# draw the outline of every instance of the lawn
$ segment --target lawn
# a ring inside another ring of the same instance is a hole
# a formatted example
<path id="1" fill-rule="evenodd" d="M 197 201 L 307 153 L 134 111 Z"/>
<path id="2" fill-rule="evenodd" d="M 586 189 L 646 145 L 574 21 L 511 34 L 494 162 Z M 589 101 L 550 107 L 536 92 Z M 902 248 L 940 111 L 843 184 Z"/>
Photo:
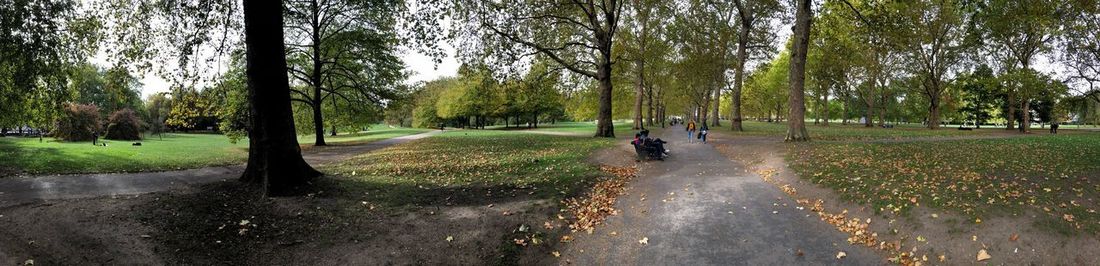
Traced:
<path id="1" fill-rule="evenodd" d="M 837 141 L 881 140 L 943 137 L 974 136 L 1013 134 L 999 128 L 986 128 L 969 131 L 958 130 L 954 127 L 942 127 L 937 130 L 930 130 L 917 124 L 907 125 L 899 125 L 894 128 L 865 127 L 862 125 L 833 123 L 828 126 L 818 125 L 809 122 L 806 126 L 812 140 Z M 730 130 L 728 121 L 722 121 L 722 126 L 710 128 L 718 132 L 732 135 L 745 136 L 785 136 L 787 128 L 787 123 L 773 123 L 754 121 L 743 121 L 744 132 L 735 132 Z M 1040 129 L 1035 129 L 1034 132 L 1044 132 Z"/>
<path id="2" fill-rule="evenodd" d="M 438 136 L 388 148 L 353 158 L 341 163 L 322 167 L 322 171 L 346 177 L 350 186 L 366 192 L 372 200 L 386 205 L 455 204 L 500 196 L 531 195 L 538 198 L 555 198 L 569 194 L 601 173 L 598 168 L 585 162 L 588 156 L 597 149 L 610 147 L 614 140 L 583 137 L 557 136 L 508 131 L 482 130 L 450 130 Z"/>
<path id="3" fill-rule="evenodd" d="M 985 216 L 1020 214 L 1030 211 L 1047 214 L 1046 221 L 1056 221 L 1066 228 L 1100 232 L 1100 216 L 1096 212 L 1100 204 L 1097 200 L 1100 190 L 1100 134 L 1082 133 L 1056 136 L 1044 135 L 999 139 L 888 143 L 820 143 L 792 144 L 788 153 L 790 165 L 802 177 L 835 190 L 842 198 L 863 204 L 870 204 L 877 212 L 905 215 L 916 205 L 956 212 L 979 219 Z"/>
<path id="4" fill-rule="evenodd" d="M 0 138 L 0 157 L 6 158 L 0 161 L 0 167 L 30 174 L 51 174 L 155 171 L 243 163 L 247 157 L 247 141 L 230 144 L 228 137 L 218 134 L 164 134 L 163 137 L 149 137 L 141 142 L 142 146 L 133 146 L 130 141 L 106 141 L 107 146 L 94 146 L 89 142 L 66 142 L 48 138 L 41 142 L 36 138 Z"/>
<path id="5" fill-rule="evenodd" d="M 347 134 L 340 134 L 333 136 L 326 135 L 325 140 L 327 144 L 338 145 L 356 145 L 378 140 L 422 133 L 430 131 L 432 129 L 393 127 L 382 125 L 375 125 L 370 130 Z M 298 137 L 299 144 L 308 144 L 312 145 L 315 141 L 314 135 L 302 135 Z"/>
<path id="6" fill-rule="evenodd" d="M 130 141 L 117 141 L 107 140 L 108 146 L 94 146 L 89 142 L 66 142 L 48 138 L 41 142 L 36 138 L 0 138 L 0 156 L 6 158 L 0 162 L 0 177 L 16 172 L 21 172 L 34 175 L 46 174 L 96 173 L 158 171 L 244 163 L 247 158 L 248 140 L 241 140 L 234 144 L 225 136 L 218 134 L 196 134 L 168 133 L 161 136 L 150 135 L 141 142 L 142 146 L 132 146 Z M 356 145 L 378 140 L 426 132 L 429 129 L 392 128 L 379 126 L 374 130 L 335 136 L 327 136 L 325 140 L 335 145 Z M 298 138 L 302 145 L 310 145 L 314 142 L 312 136 L 302 136 Z"/>

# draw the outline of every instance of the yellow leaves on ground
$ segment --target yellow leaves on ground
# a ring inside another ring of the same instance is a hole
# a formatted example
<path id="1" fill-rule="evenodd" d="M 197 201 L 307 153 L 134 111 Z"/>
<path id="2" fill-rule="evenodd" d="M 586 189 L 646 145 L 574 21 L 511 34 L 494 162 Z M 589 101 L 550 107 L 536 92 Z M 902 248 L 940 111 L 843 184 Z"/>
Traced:
<path id="1" fill-rule="evenodd" d="M 601 223 L 609 215 L 618 213 L 614 208 L 614 204 L 617 198 L 624 193 L 626 183 L 631 179 L 636 176 L 636 169 L 610 166 L 601 166 L 601 170 L 614 176 L 607 179 L 596 183 L 590 191 L 584 195 L 579 197 L 570 198 L 563 201 L 567 209 L 574 219 L 573 219 L 569 225 L 573 232 L 582 231 L 586 231 L 590 233 L 593 228 Z"/>
<path id="2" fill-rule="evenodd" d="M 977 254 L 976 258 L 979 262 L 987 260 L 992 258 L 985 249 L 981 249 Z"/>

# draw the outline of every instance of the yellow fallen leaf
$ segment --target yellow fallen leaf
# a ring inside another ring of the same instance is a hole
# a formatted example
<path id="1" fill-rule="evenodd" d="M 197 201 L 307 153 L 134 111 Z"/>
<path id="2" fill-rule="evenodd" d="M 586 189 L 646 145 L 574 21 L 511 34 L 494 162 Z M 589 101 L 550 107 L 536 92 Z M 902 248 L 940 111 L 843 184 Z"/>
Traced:
<path id="1" fill-rule="evenodd" d="M 838 259 L 842 259 L 848 255 L 845 252 L 841 251 L 836 255 L 837 260 Z"/>
<path id="2" fill-rule="evenodd" d="M 938 258 L 940 262 L 944 262 L 946 260 L 946 256 L 941 254 L 941 255 L 938 256 Z"/>
<path id="3" fill-rule="evenodd" d="M 454 238 L 452 237 L 454 236 L 447 236 L 446 239 L 446 241 L 451 242 L 452 242 Z"/>
<path id="4" fill-rule="evenodd" d="M 560 257 L 560 252 L 556 251 L 553 251 L 551 254 L 555 257 Z"/>
<path id="5" fill-rule="evenodd" d="M 644 245 L 648 245 L 648 237 L 642 237 L 644 238 L 638 241 L 639 243 Z"/>
<path id="6" fill-rule="evenodd" d="M 984 261 L 992 258 L 987 252 L 985 249 L 981 249 L 977 254 L 977 261 Z"/>

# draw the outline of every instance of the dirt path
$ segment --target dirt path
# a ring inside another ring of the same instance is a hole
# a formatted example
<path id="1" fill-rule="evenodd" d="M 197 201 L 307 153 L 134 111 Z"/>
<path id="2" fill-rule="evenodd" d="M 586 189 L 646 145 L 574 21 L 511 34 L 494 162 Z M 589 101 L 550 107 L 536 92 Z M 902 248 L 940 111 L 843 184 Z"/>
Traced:
<path id="1" fill-rule="evenodd" d="M 563 250 L 562 263 L 576 263 L 581 265 L 729 265 L 859 264 L 864 265 L 883 264 L 884 260 L 869 249 L 848 245 L 847 236 L 820 220 L 808 210 L 799 210 L 797 204 L 778 189 L 747 169 L 745 165 L 729 159 L 709 144 L 687 144 L 680 127 L 672 127 L 665 133 L 655 130 L 654 136 L 665 137 L 673 155 L 668 160 L 639 163 L 639 176 L 615 205 L 621 214 L 612 216 L 591 234 L 578 233 L 575 241 Z M 847 257 L 837 260 L 838 252 L 845 252 Z"/>
<path id="2" fill-rule="evenodd" d="M 0 179 L 0 207 L 9 206 L 53 199 L 67 199 L 138 194 L 193 187 L 223 180 L 234 179 L 243 171 L 245 165 L 233 165 L 174 171 L 135 173 L 84 174 Z M 381 140 L 361 145 L 346 146 L 317 147 L 306 150 L 303 156 L 309 164 L 318 165 L 337 161 L 374 150 L 439 134 L 439 130 L 424 133 Z"/>

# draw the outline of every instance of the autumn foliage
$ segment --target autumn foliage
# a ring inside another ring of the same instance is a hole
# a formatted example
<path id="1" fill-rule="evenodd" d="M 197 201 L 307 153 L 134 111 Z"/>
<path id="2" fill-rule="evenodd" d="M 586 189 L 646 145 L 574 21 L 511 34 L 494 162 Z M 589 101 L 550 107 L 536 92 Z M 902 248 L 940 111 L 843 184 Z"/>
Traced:
<path id="1" fill-rule="evenodd" d="M 120 140 L 141 140 L 141 132 L 144 127 L 144 124 L 134 111 L 128 108 L 119 110 L 109 116 L 106 137 L 107 139 Z"/>
<path id="2" fill-rule="evenodd" d="M 99 110 L 97 106 L 90 104 L 84 104 L 68 103 L 63 107 L 61 116 L 56 122 L 56 128 L 52 134 L 59 139 L 69 141 L 89 141 L 95 138 L 97 132 L 101 130 Z"/>

